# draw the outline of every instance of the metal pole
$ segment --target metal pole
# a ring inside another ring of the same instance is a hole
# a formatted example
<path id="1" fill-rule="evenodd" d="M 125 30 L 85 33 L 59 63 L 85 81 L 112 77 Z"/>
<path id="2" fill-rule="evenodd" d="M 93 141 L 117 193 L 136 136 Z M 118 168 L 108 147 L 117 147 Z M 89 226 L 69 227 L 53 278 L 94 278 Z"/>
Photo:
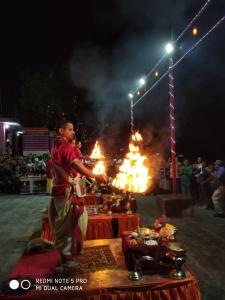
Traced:
<path id="1" fill-rule="evenodd" d="M 171 146 L 172 166 L 172 176 L 173 192 L 174 196 L 176 193 L 176 150 L 175 131 L 175 116 L 174 97 L 173 72 L 173 60 L 171 56 L 169 59 L 169 86 L 170 106 L 170 130 Z"/>

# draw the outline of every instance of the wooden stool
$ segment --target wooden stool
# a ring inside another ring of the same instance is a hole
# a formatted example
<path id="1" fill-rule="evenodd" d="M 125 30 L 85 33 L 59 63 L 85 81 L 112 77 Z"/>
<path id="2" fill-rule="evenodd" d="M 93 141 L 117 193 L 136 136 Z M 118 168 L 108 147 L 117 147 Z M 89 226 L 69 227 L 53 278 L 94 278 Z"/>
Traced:
<path id="1" fill-rule="evenodd" d="M 156 199 L 157 209 L 157 211 L 159 215 L 164 215 L 168 217 L 180 218 L 185 217 L 192 217 L 194 212 L 194 203 L 193 199 L 181 194 L 174 195 L 172 194 L 166 194 L 164 195 L 158 195 Z"/>

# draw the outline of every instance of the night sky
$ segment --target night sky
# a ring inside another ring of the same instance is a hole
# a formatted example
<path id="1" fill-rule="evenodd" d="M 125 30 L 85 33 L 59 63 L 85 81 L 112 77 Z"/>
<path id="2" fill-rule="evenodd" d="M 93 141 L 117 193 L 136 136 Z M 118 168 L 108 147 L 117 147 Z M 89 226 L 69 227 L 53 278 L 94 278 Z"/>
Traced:
<path id="1" fill-rule="evenodd" d="M 79 1 L 33 1 L 1 2 L 0 13 L 0 88 L 1 94 L 0 116 L 17 118 L 21 120 L 24 126 L 35 126 L 32 115 L 25 118 L 26 111 L 22 109 L 19 103 L 24 83 L 21 73 L 25 71 L 31 74 L 39 72 L 55 70 L 55 66 L 65 65 L 68 72 L 68 82 L 64 86 L 67 99 L 63 108 L 66 115 L 70 116 L 70 112 L 74 109 L 73 102 L 76 96 L 76 117 L 88 127 L 107 140 L 107 147 L 114 147 L 114 151 L 127 143 L 129 131 L 129 102 L 127 94 L 136 89 L 138 79 L 149 71 L 163 54 L 165 44 L 170 38 L 172 33 L 175 39 L 206 1 L 196 0 L 154 0 Z M 225 21 L 177 66 L 174 73 L 174 83 L 175 87 L 177 152 L 192 158 L 200 156 L 213 160 L 225 158 Z M 159 151 L 166 154 L 169 141 L 169 111 L 168 78 L 166 76 L 135 108 L 135 125 L 143 132 L 147 148 L 149 152 Z M 179 41 L 174 58 L 174 62 L 183 54 L 225 14 L 225 0 L 212 0 L 195 24 L 200 33 L 194 38 L 189 31 Z M 161 75 L 168 67 L 168 59 L 165 59 L 158 69 Z M 148 80 L 147 87 L 151 86 L 156 80 L 153 76 Z M 27 105 L 33 106 L 31 98 Z M 71 86 L 67 93 L 67 84 Z M 64 101 L 62 92 L 60 101 Z M 46 105 L 49 99 L 45 99 Z"/>

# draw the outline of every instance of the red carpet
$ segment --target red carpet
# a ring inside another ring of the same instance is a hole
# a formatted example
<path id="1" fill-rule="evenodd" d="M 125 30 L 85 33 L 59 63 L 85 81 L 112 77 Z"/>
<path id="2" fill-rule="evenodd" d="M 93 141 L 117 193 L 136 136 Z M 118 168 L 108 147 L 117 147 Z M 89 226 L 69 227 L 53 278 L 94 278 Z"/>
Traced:
<path id="1" fill-rule="evenodd" d="M 42 288 L 40 290 L 36 288 L 37 284 L 40 284 L 40 279 L 49 279 L 54 278 L 56 267 L 60 259 L 60 255 L 58 249 L 52 249 L 41 253 L 31 254 L 23 254 L 15 266 L 8 280 L 4 284 L 2 288 L 3 294 L 0 294 L 0 299 L 3 295 L 3 299 L 12 300 L 26 300 L 30 299 L 35 300 L 39 299 L 43 300 L 52 299 L 56 300 L 63 299 L 75 299 L 75 295 L 79 297 L 83 293 L 78 291 L 54 290 L 46 290 Z M 80 263 L 81 269 L 79 274 L 85 271 L 87 272 L 107 269 L 118 268 L 116 261 L 110 249 L 109 245 L 104 245 L 98 246 L 84 248 L 84 254 L 77 256 L 76 260 Z M 9 288 L 9 283 L 11 279 L 17 280 L 20 284 L 25 280 L 31 282 L 31 288 L 27 290 L 23 290 L 20 286 L 16 291 Z M 66 275 L 58 275 L 59 278 L 66 278 Z M 39 279 L 39 282 L 36 280 Z"/>
<path id="2" fill-rule="evenodd" d="M 30 255 L 31 254 L 26 254 L 21 257 L 15 266 L 11 274 L 10 275 L 11 279 L 13 277 L 24 277 L 28 276 L 28 277 L 36 279 L 37 278 L 51 278 L 55 271 L 55 269 L 60 259 L 60 255 L 57 249 L 53 249 L 46 252 L 34 254 Z"/>

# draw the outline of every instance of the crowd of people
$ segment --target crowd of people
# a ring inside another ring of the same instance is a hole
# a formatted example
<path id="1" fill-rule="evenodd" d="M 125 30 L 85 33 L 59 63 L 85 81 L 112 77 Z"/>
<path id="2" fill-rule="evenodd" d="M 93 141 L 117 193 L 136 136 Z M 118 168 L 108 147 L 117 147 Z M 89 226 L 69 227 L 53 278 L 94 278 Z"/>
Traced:
<path id="1" fill-rule="evenodd" d="M 7 154 L 5 155 L 0 155 L 0 192 L 8 193 L 15 192 L 19 192 L 19 180 L 21 176 L 28 176 L 35 175 L 33 176 L 44 175 L 46 172 L 46 163 L 49 159 L 49 155 L 45 154 L 41 156 L 38 156 L 34 154 L 30 154 L 27 156 L 14 156 Z"/>
<path id="2" fill-rule="evenodd" d="M 177 193 L 181 193 L 186 196 L 192 198 L 198 206 L 211 210 L 215 209 L 215 217 L 224 217 L 225 188 L 225 169 L 222 160 L 217 160 L 213 163 L 208 163 L 200 157 L 196 161 L 191 164 L 188 159 L 176 159 L 176 181 Z M 165 190 L 172 190 L 172 164 L 170 159 L 169 161 L 161 166 L 158 179 L 158 187 Z"/>
<path id="3" fill-rule="evenodd" d="M 46 175 L 47 179 L 49 179 L 52 177 L 51 170 L 50 154 L 46 153 L 42 155 L 33 154 L 31 153 L 26 156 L 20 155 L 13 156 L 12 152 L 7 151 L 7 154 L 0 154 L 0 193 L 18 193 L 20 190 L 20 183 L 19 178 L 27 176 L 39 176 Z M 80 150 L 82 146 L 81 142 L 74 138 L 71 144 L 80 160 L 84 160 L 84 159 Z M 47 192 L 51 191 L 51 185 L 49 189 L 47 184 Z"/>

